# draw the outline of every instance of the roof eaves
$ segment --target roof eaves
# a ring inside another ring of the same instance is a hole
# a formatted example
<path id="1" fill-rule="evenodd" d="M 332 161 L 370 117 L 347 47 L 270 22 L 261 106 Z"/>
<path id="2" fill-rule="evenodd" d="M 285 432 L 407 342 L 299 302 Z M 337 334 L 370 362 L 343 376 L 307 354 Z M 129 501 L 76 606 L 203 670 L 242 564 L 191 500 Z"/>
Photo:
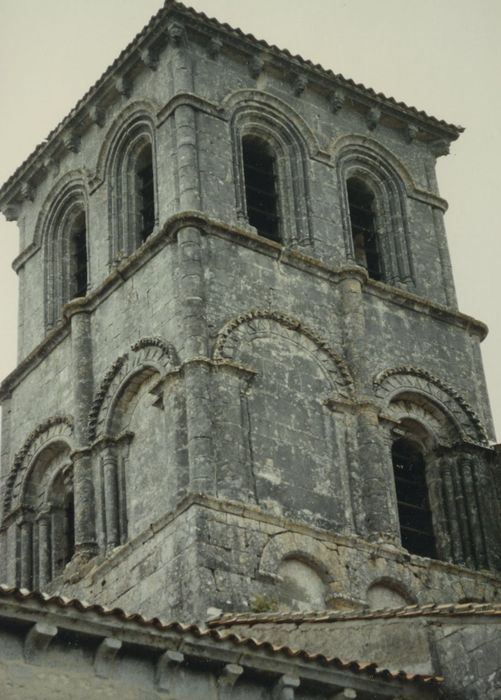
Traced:
<path id="1" fill-rule="evenodd" d="M 366 663 L 358 661 L 344 661 L 336 657 L 328 657 L 321 653 L 312 653 L 302 649 L 294 649 L 286 645 L 276 645 L 266 640 L 259 640 L 249 636 L 243 636 L 230 631 L 201 627 L 195 624 L 187 624 L 174 621 L 166 622 L 157 617 L 147 618 L 138 613 L 128 613 L 118 607 L 109 608 L 98 604 L 92 604 L 78 599 L 8 586 L 0 584 L 0 605 L 2 600 L 28 604 L 32 603 L 42 608 L 55 608 L 62 611 L 76 611 L 84 615 L 95 615 L 99 618 L 108 618 L 142 628 L 149 628 L 158 632 L 174 632 L 183 635 L 189 634 L 199 639 L 208 639 L 219 643 L 226 643 L 256 651 L 262 651 L 288 658 L 297 658 L 304 661 L 332 667 L 340 670 L 359 673 L 383 680 L 404 681 L 430 686 L 442 683 L 442 677 L 420 674 L 408 674 L 403 671 L 394 672 L 380 668 L 374 663 Z"/>
<path id="2" fill-rule="evenodd" d="M 166 0 L 163 7 L 154 15 L 145 26 L 121 52 L 100 77 L 86 92 L 73 108 L 19 166 L 0 188 L 0 204 L 9 199 L 12 194 L 9 189 L 22 177 L 33 162 L 45 151 L 49 151 L 55 139 L 69 125 L 86 103 L 97 96 L 100 91 L 105 91 L 107 81 L 115 72 L 124 67 L 135 51 L 146 38 L 169 13 L 176 11 L 199 22 L 208 23 L 229 35 L 259 46 L 268 51 L 277 58 L 284 58 L 312 71 L 319 77 L 333 81 L 348 89 L 359 97 L 375 101 L 389 108 L 426 123 L 445 132 L 450 140 L 456 139 L 463 130 L 463 127 L 453 125 L 429 115 L 425 112 L 405 104 L 354 81 L 290 52 L 286 49 L 281 49 L 229 25 L 209 17 L 204 13 L 196 11 L 175 0 Z"/>

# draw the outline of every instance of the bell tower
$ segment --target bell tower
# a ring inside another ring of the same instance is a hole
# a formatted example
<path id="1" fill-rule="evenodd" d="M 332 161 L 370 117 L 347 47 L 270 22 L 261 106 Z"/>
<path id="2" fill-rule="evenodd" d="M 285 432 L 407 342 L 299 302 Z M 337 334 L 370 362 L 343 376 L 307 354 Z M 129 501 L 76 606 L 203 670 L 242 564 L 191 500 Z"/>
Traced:
<path id="1" fill-rule="evenodd" d="M 486 326 L 458 311 L 443 220 L 447 205 L 438 192 L 434 166 L 462 130 L 290 55 L 169 0 L 70 113 L 0 189 L 0 208 L 8 218 L 20 221 L 21 252 L 14 262 L 20 287 L 19 365 L 0 385 L 3 414 L 1 486 L 1 580 L 24 587 L 59 592 L 152 615 L 203 620 L 209 607 L 231 610 L 290 608 L 354 609 L 409 602 L 493 601 L 500 595 L 500 476 L 479 348 Z"/>

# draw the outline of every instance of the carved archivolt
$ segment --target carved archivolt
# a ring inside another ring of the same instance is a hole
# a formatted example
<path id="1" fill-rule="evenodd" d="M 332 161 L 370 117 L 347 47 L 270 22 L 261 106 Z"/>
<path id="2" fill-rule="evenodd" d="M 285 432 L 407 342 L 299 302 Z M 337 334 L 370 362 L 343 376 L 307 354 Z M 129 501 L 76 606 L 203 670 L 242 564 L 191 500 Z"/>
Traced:
<path id="1" fill-rule="evenodd" d="M 378 243 L 380 259 L 383 269 L 384 280 L 391 284 L 415 284 L 414 274 L 409 242 L 409 218 L 407 210 L 407 192 L 401 174 L 402 168 L 396 169 L 393 164 L 394 158 L 383 157 L 380 152 L 365 141 L 360 143 L 356 140 L 350 139 L 337 154 L 336 164 L 341 202 L 346 255 L 348 259 L 354 259 L 353 241 L 346 184 L 352 177 L 364 182 L 375 196 L 374 211 L 378 235 Z M 409 175 L 404 173 L 408 181 Z"/>
<path id="2" fill-rule="evenodd" d="M 86 193 L 90 172 L 85 169 L 79 169 L 66 173 L 63 177 L 59 178 L 51 189 L 42 206 L 36 222 L 33 243 L 33 253 L 39 248 L 49 226 L 48 220 L 51 212 L 57 207 L 60 201 L 65 198 L 67 192 L 76 189 Z"/>
<path id="3" fill-rule="evenodd" d="M 438 444 L 444 446 L 453 444 L 457 438 L 457 425 L 432 402 L 424 399 L 418 403 L 415 395 L 404 394 L 403 396 L 399 396 L 391 402 L 390 407 L 391 418 L 398 423 L 405 420 L 411 420 L 425 428 L 426 434 L 433 437 L 434 444 L 422 446 L 432 449 Z"/>
<path id="4" fill-rule="evenodd" d="M 101 184 L 104 180 L 109 161 L 112 156 L 117 143 L 123 131 L 127 129 L 130 125 L 142 121 L 152 125 L 160 108 L 159 104 L 149 101 L 138 101 L 128 105 L 116 118 L 107 132 L 103 140 L 101 149 L 98 156 L 95 174 L 95 185 Z"/>
<path id="5" fill-rule="evenodd" d="M 457 428 L 457 438 L 475 443 L 488 444 L 488 438 L 480 420 L 473 409 L 461 395 L 440 379 L 425 370 L 408 366 L 384 370 L 376 376 L 373 382 L 376 395 L 385 400 L 386 404 L 394 403 L 399 406 L 394 400 L 401 394 L 410 393 L 427 397 L 434 403 L 438 405 L 445 414 L 449 416 Z"/>
<path id="6" fill-rule="evenodd" d="M 278 98 L 268 93 L 253 89 L 243 89 L 232 93 L 226 97 L 222 103 L 222 107 L 228 112 L 233 113 L 241 110 L 255 108 L 260 106 L 265 109 L 278 115 L 280 121 L 288 122 L 304 140 L 308 148 L 308 152 L 309 157 L 316 157 L 321 151 L 320 145 L 315 134 L 307 123 L 300 114 L 289 105 Z"/>
<path id="7" fill-rule="evenodd" d="M 275 311 L 261 310 L 253 310 L 234 319 L 226 324 L 219 333 L 215 344 L 214 355 L 215 359 L 236 359 L 240 345 L 251 342 L 256 335 L 267 336 L 277 332 L 277 327 L 281 328 L 281 335 L 288 335 L 294 343 L 304 347 L 309 353 L 313 354 L 329 378 L 334 389 L 344 398 L 351 398 L 353 394 L 353 379 L 347 365 L 340 355 L 333 351 L 327 341 L 297 320 L 287 315 Z"/>
<path id="8" fill-rule="evenodd" d="M 269 145 L 276 158 L 276 182 L 280 214 L 282 241 L 289 245 L 297 244 L 308 245 L 312 243 L 310 200 L 309 148 L 304 136 L 309 130 L 302 125 L 298 128 L 273 102 L 265 98 L 257 91 L 246 91 L 247 101 L 237 102 L 230 120 L 233 145 L 234 175 L 236 202 L 238 217 L 247 219 L 247 207 L 242 149 L 242 141 L 249 137 L 258 138 Z"/>
<path id="9" fill-rule="evenodd" d="M 53 416 L 42 423 L 32 431 L 15 457 L 13 467 L 7 479 L 4 500 L 4 516 L 8 514 L 18 502 L 23 490 L 23 484 L 30 466 L 38 453 L 45 447 L 54 442 L 70 442 L 73 431 L 73 423 L 71 418 L 66 416 Z"/>
<path id="10" fill-rule="evenodd" d="M 159 337 L 142 338 L 130 347 L 131 353 L 125 353 L 116 360 L 106 373 L 96 394 L 89 415 L 88 431 L 89 441 L 93 442 L 96 438 L 106 434 L 114 399 L 120 392 L 121 387 L 128 383 L 131 377 L 139 373 L 143 370 L 151 370 L 157 373 L 162 377 L 179 366 L 179 361 L 174 347 Z"/>

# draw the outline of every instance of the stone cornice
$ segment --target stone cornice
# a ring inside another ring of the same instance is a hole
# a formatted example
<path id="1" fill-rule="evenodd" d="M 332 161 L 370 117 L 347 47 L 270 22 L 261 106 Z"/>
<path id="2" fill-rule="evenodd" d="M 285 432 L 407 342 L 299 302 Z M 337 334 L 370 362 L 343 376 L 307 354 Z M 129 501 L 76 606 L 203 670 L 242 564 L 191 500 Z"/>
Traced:
<path id="1" fill-rule="evenodd" d="M 0 401 L 7 399 L 13 390 L 69 334 L 71 317 L 77 313 L 92 312 L 112 293 L 161 250 L 166 245 L 173 242 L 179 230 L 188 226 L 197 227 L 207 235 L 213 235 L 247 247 L 274 258 L 282 264 L 294 267 L 337 284 L 351 275 L 362 281 L 363 291 L 390 302 L 461 328 L 483 340 L 487 334 L 487 325 L 471 317 L 398 288 L 366 278 L 357 266 L 334 268 L 303 252 L 287 248 L 266 239 L 236 225 L 229 225 L 217 220 L 210 219 L 200 212 L 189 211 L 175 214 L 159 229 L 150 236 L 142 246 L 115 268 L 101 284 L 92 289 L 86 297 L 73 300 L 64 306 L 63 317 L 36 348 L 14 369 L 0 385 Z"/>
<path id="2" fill-rule="evenodd" d="M 409 123 L 414 124 L 413 139 L 420 138 L 431 143 L 455 140 L 463 129 L 431 117 L 421 111 L 405 105 L 301 58 L 229 27 L 170 0 L 150 21 L 79 101 L 74 108 L 20 166 L 0 189 L 0 208 L 12 219 L 16 208 L 46 175 L 48 162 L 59 159 L 69 143 L 72 149 L 93 124 L 102 124 L 107 107 L 130 91 L 135 77 L 142 71 L 150 71 L 156 67 L 160 53 L 170 41 L 166 25 L 167 18 L 181 21 L 206 43 L 210 43 L 216 33 L 223 48 L 231 48 L 251 60 L 258 53 L 268 68 L 274 68 L 285 74 L 301 75 L 305 88 L 320 91 L 332 105 L 332 95 L 343 91 L 343 105 L 348 103 L 357 110 L 369 114 L 377 110 L 381 113 L 381 124 L 388 117 L 391 122 L 398 120 L 407 136 Z"/>

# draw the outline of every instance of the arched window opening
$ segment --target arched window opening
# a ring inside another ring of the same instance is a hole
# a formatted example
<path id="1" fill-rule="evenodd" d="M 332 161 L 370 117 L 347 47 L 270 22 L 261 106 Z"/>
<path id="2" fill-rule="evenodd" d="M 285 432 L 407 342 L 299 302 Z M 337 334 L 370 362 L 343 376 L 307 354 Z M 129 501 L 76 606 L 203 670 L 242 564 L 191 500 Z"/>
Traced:
<path id="1" fill-rule="evenodd" d="M 348 202 L 355 260 L 357 264 L 366 268 L 370 278 L 381 281 L 383 277 L 381 266 L 374 210 L 374 194 L 364 182 L 356 178 L 350 178 L 347 183 Z"/>
<path id="2" fill-rule="evenodd" d="M 88 270 L 87 247 L 87 240 L 86 219 L 85 214 L 82 210 L 75 218 L 70 233 L 70 298 L 82 297 L 86 295 L 88 287 Z"/>
<path id="3" fill-rule="evenodd" d="M 66 494 L 64 504 L 64 565 L 70 561 L 75 553 L 75 524 L 74 501 L 74 495 L 72 490 Z"/>
<path id="4" fill-rule="evenodd" d="M 147 144 L 140 152 L 136 161 L 135 174 L 136 179 L 137 215 L 137 225 L 139 244 L 143 243 L 153 231 L 155 218 L 154 184 L 153 161 L 151 144 Z"/>
<path id="5" fill-rule="evenodd" d="M 392 456 L 402 545 L 411 553 L 436 559 L 436 550 L 431 511 L 429 503 L 425 471 L 426 467 L 425 460 L 421 450 L 415 442 L 403 438 L 395 441 L 392 448 Z"/>
<path id="6" fill-rule="evenodd" d="M 244 177 L 245 181 L 245 193 L 248 222 L 257 229 L 259 235 L 276 242 L 280 242 L 280 223 L 278 209 L 277 176 L 277 168 L 276 157 L 269 144 L 259 138 L 251 137 L 244 137 L 242 144 Z"/>
<path id="7" fill-rule="evenodd" d="M 52 523 L 50 541 L 52 549 L 52 578 L 61 573 L 66 565 L 72 558 L 75 552 L 75 530 L 74 497 L 71 471 L 63 470 L 58 476 L 54 482 L 49 496 L 50 510 Z"/>

